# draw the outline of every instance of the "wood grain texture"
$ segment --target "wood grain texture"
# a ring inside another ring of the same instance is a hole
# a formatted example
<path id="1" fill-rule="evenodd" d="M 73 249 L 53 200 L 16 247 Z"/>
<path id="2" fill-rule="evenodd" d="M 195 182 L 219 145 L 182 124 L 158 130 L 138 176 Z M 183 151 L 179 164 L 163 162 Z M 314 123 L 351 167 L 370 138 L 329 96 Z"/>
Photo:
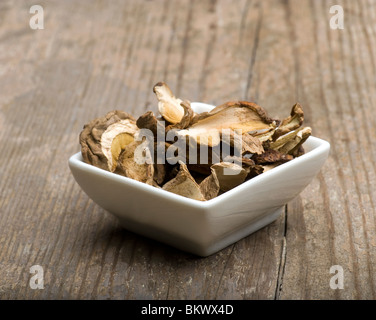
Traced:
<path id="1" fill-rule="evenodd" d="M 376 116 L 376 2 L 372 0 L 268 0 L 180 0 L 134 0 L 105 2 L 98 0 L 69 1 L 45 0 L 38 3 L 44 7 L 45 30 L 29 29 L 31 1 L 0 1 L 0 193 L 0 299 L 376 299 Z M 158 111 L 152 87 L 157 81 L 165 81 L 180 98 L 217 104 L 236 99 L 255 101 L 276 117 L 285 117 L 296 100 L 304 106 L 307 124 L 313 128 L 313 134 L 329 141 L 332 147 L 330 157 L 317 177 L 301 194 L 287 205 L 285 213 L 274 223 L 207 258 L 199 258 L 129 232 L 122 229 L 111 215 L 92 202 L 75 183 L 67 164 L 68 157 L 79 150 L 78 135 L 84 123 L 113 109 L 125 110 L 137 116 L 148 110 Z M 343 5 L 345 13 L 345 30 L 331 30 L 329 8 L 335 4 Z M 30 267 L 37 264 L 44 267 L 44 290 L 32 290 L 29 285 Z M 344 271 L 344 289 L 334 290 L 329 287 L 332 265 L 341 265 Z"/>

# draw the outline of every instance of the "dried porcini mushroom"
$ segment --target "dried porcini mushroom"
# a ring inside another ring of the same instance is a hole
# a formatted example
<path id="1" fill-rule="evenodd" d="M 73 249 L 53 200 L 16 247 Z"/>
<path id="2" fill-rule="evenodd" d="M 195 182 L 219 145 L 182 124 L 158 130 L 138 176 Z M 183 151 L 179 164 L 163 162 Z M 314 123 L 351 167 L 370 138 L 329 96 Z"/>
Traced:
<path id="1" fill-rule="evenodd" d="M 154 173 L 153 178 L 154 180 L 157 185 L 162 185 L 165 180 L 166 176 L 166 166 L 167 165 L 163 164 L 154 163 Z"/>
<path id="2" fill-rule="evenodd" d="M 215 170 L 211 168 L 211 174 L 204 179 L 199 185 L 201 192 L 205 199 L 205 200 L 209 200 L 214 198 L 219 194 L 220 190 L 220 186 L 218 178 Z"/>
<path id="3" fill-rule="evenodd" d="M 158 101 L 158 108 L 160 113 L 165 120 L 172 124 L 176 124 L 181 121 L 185 113 L 184 107 L 181 106 L 182 100 L 174 96 L 171 90 L 166 83 L 162 82 L 158 82 L 153 88 L 153 90 L 157 97 Z"/>
<path id="4" fill-rule="evenodd" d="M 239 185 L 244 182 L 248 174 L 244 168 L 238 164 L 229 162 L 223 162 L 215 164 L 210 168 L 214 171 L 219 182 L 220 190 L 225 192 Z"/>
<path id="5" fill-rule="evenodd" d="M 274 149 L 286 154 L 291 154 L 293 155 L 306 140 L 311 134 L 311 128 L 309 127 L 304 127 L 288 133 L 280 137 L 269 145 L 271 149 Z"/>
<path id="6" fill-rule="evenodd" d="M 118 161 L 117 167 L 115 173 L 117 173 L 138 181 L 153 185 L 154 171 L 154 164 L 148 163 L 143 159 L 147 159 L 151 157 L 149 148 L 142 148 L 142 141 L 133 141 L 126 147 L 120 155 Z"/>
<path id="7" fill-rule="evenodd" d="M 274 133 L 273 138 L 275 140 L 279 137 L 287 133 L 299 128 L 302 124 L 304 120 L 304 113 L 300 104 L 296 103 L 292 108 L 291 112 L 289 117 L 284 119 L 280 124 L 278 128 L 276 129 Z"/>
<path id="8" fill-rule="evenodd" d="M 277 150 L 272 149 L 268 149 L 263 153 L 258 155 L 254 155 L 252 158 L 253 161 L 258 164 L 259 164 L 280 163 L 289 161 L 293 159 L 293 156 L 289 154 L 285 154 Z"/>
<path id="9" fill-rule="evenodd" d="M 80 138 L 81 150 L 84 161 L 106 170 L 113 172 L 116 169 L 118 158 L 122 150 L 124 150 L 125 146 L 134 141 L 134 138 L 138 130 L 133 117 L 125 112 L 116 110 L 108 113 L 103 117 L 92 120 L 90 123 L 86 124 L 80 134 Z"/>
<path id="10" fill-rule="evenodd" d="M 193 199 L 202 201 L 206 200 L 201 192 L 200 187 L 190 173 L 186 166 L 183 162 L 179 162 L 180 165 L 180 169 L 175 178 L 163 185 L 162 189 L 180 195 Z"/>
<path id="11" fill-rule="evenodd" d="M 193 119 L 194 113 L 190 105 L 190 102 L 188 101 L 184 101 L 179 105 L 184 109 L 184 113 L 181 119 L 178 123 L 170 125 L 166 128 L 166 131 L 168 131 L 172 129 L 184 129 L 188 127 Z"/>
<path id="12" fill-rule="evenodd" d="M 241 148 L 242 146 L 241 153 L 242 155 L 247 154 L 260 154 L 264 153 L 264 148 L 261 140 L 256 137 L 255 137 L 250 134 L 246 133 L 242 135 L 242 141 Z"/>
<path id="13" fill-rule="evenodd" d="M 292 108 L 289 116 L 280 121 L 269 117 L 264 109 L 255 103 L 244 101 L 231 101 L 220 105 L 208 112 L 196 114 L 192 109 L 189 101 L 176 98 L 165 82 L 159 82 L 152 88 L 158 100 L 159 115 L 154 115 L 153 111 L 148 111 L 136 119 L 124 112 L 115 110 L 100 118 L 95 119 L 85 126 L 80 135 L 80 143 L 84 161 L 98 167 L 182 196 L 201 201 L 210 200 L 252 178 L 304 154 L 303 144 L 311 134 L 311 127 L 303 127 L 304 113 L 300 104 L 296 103 Z"/>
<path id="14" fill-rule="evenodd" d="M 268 117 L 266 111 L 261 107 L 254 103 L 243 101 L 233 101 L 221 105 L 208 112 L 197 115 L 192 119 L 192 123 L 187 129 L 180 132 L 181 135 L 185 135 L 196 140 L 198 144 L 204 143 L 211 147 L 219 144 L 221 140 L 221 132 L 225 129 L 243 134 L 247 133 L 255 135 L 269 131 L 274 129 L 277 125 L 276 121 Z"/>
<path id="15" fill-rule="evenodd" d="M 152 111 L 148 111 L 137 119 L 136 124 L 139 129 L 147 129 L 151 131 L 154 135 L 155 136 L 157 135 L 158 125 L 158 121 L 153 112 Z"/>

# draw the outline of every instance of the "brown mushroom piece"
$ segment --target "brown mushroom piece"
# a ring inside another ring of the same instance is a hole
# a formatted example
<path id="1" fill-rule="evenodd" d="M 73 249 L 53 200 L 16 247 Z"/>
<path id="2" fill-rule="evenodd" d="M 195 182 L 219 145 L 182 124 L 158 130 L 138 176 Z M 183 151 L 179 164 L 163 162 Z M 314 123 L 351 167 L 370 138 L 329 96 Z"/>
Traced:
<path id="1" fill-rule="evenodd" d="M 149 161 L 149 163 L 144 160 L 151 157 L 149 149 L 144 147 L 141 141 L 133 141 L 126 147 L 120 155 L 118 161 L 117 167 L 115 173 L 119 174 L 138 181 L 143 182 L 150 185 L 155 185 L 153 178 L 154 178 L 154 164 Z"/>
<path id="2" fill-rule="evenodd" d="M 166 174 L 166 164 L 164 164 L 154 163 L 154 174 L 153 178 L 157 185 L 162 185 L 165 180 Z"/>
<path id="3" fill-rule="evenodd" d="M 274 127 L 273 129 L 262 132 L 255 135 L 254 136 L 258 138 L 263 144 L 263 145 L 269 143 L 267 142 L 271 141 L 276 129 Z"/>
<path id="4" fill-rule="evenodd" d="M 248 174 L 247 170 L 246 170 L 241 166 L 235 163 L 227 162 L 222 162 L 215 164 L 211 167 L 215 172 L 217 178 L 219 182 L 220 190 L 225 192 L 239 185 L 245 181 Z"/>
<path id="5" fill-rule="evenodd" d="M 239 143 L 241 142 L 241 150 L 239 150 L 241 155 L 250 154 L 261 154 L 264 152 L 264 148 L 262 143 L 258 137 L 255 137 L 250 134 L 246 133 L 241 135 L 241 141 L 239 141 Z M 233 134 L 232 134 L 230 138 L 230 145 L 235 148 L 237 147 L 237 143 L 236 145 L 235 140 L 236 139 Z"/>
<path id="6" fill-rule="evenodd" d="M 159 82 L 153 87 L 153 91 L 156 95 L 158 100 L 158 108 L 160 113 L 165 120 L 172 124 L 176 124 L 180 122 L 184 116 L 185 110 L 183 106 L 181 106 L 182 100 L 174 96 L 171 90 L 165 82 Z"/>
<path id="7" fill-rule="evenodd" d="M 277 162 L 279 163 L 283 163 L 289 161 L 293 159 L 293 156 L 289 154 L 285 154 L 277 150 L 272 149 L 268 149 L 263 153 L 258 155 L 254 155 L 252 158 L 253 161 L 258 164 L 268 164 Z"/>
<path id="8" fill-rule="evenodd" d="M 247 175 L 245 180 L 251 179 L 252 178 L 262 173 L 263 173 L 263 169 L 261 165 L 257 164 L 256 164 L 254 160 L 249 158 L 249 156 L 252 156 L 252 158 L 257 155 L 255 155 L 247 154 L 247 155 L 240 158 L 235 156 L 231 156 L 227 157 L 224 158 L 223 162 L 232 162 L 239 165 L 241 164 L 242 168 L 245 170 Z"/>
<path id="9" fill-rule="evenodd" d="M 305 127 L 298 131 L 298 132 L 295 137 L 278 150 L 281 152 L 284 152 L 289 154 L 295 157 L 301 154 L 300 150 L 303 144 L 308 138 L 311 134 L 312 130 L 310 127 Z"/>
<path id="10" fill-rule="evenodd" d="M 276 140 L 270 143 L 270 148 L 278 151 L 282 153 L 289 154 L 296 156 L 302 145 L 308 138 L 311 134 L 312 131 L 310 127 L 304 127 L 288 133 L 280 137 Z"/>
<path id="11" fill-rule="evenodd" d="M 273 130 L 276 126 L 276 121 L 268 117 L 266 111 L 255 103 L 243 101 L 232 101 L 219 106 L 208 112 L 196 115 L 192 120 L 191 125 L 186 129 L 179 132 L 180 135 L 189 137 L 191 139 L 195 139 L 199 144 L 204 143 L 211 147 L 218 145 L 221 141 L 221 134 L 223 133 L 222 129 L 229 129 L 230 133 L 232 131 L 243 134 L 248 133 L 252 135 L 255 135 L 262 132 Z"/>
<path id="12" fill-rule="evenodd" d="M 280 124 L 276 130 L 273 136 L 273 140 L 275 140 L 281 136 L 287 133 L 297 129 L 301 126 L 304 120 L 304 113 L 302 107 L 299 103 L 296 103 L 292 108 L 291 112 L 289 117 L 285 118 Z"/>
<path id="13" fill-rule="evenodd" d="M 220 190 L 220 186 L 218 178 L 215 170 L 211 168 L 211 174 L 204 179 L 199 185 L 201 192 L 206 200 L 209 200 L 214 198 L 219 195 Z"/>
<path id="14" fill-rule="evenodd" d="M 82 155 L 85 162 L 106 170 L 113 172 L 116 168 L 119 155 L 129 143 L 133 142 L 134 138 L 138 131 L 134 118 L 126 112 L 116 110 L 108 113 L 103 117 L 97 118 L 86 124 L 80 134 L 79 142 L 80 141 Z"/>
<path id="15" fill-rule="evenodd" d="M 163 185 L 162 189 L 182 196 L 193 199 L 202 201 L 206 200 L 201 192 L 200 187 L 190 173 L 186 166 L 183 162 L 179 161 L 180 168 L 175 178 L 172 179 Z"/>
<path id="16" fill-rule="evenodd" d="M 172 129 L 183 129 L 187 128 L 190 124 L 194 116 L 194 112 L 190 105 L 190 102 L 188 101 L 184 101 L 180 104 L 184 109 L 184 114 L 180 121 L 178 123 L 169 125 L 166 129 L 166 131 L 168 131 Z"/>
<path id="17" fill-rule="evenodd" d="M 136 124 L 139 129 L 146 129 L 150 130 L 153 134 L 156 140 L 158 128 L 158 119 L 157 119 L 152 111 L 148 111 L 142 115 L 137 119 Z"/>
<path id="18" fill-rule="evenodd" d="M 154 181 L 161 187 L 166 180 L 168 172 L 168 165 L 166 162 L 165 153 L 168 146 L 165 142 L 161 141 L 156 141 L 153 148 L 154 150 Z"/>

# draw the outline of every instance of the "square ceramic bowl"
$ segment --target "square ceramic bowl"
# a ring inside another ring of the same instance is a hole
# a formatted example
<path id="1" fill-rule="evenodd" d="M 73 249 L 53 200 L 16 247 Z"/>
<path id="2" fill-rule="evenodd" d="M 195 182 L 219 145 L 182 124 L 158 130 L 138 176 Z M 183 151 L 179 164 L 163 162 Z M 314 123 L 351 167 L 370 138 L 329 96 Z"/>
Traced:
<path id="1" fill-rule="evenodd" d="M 187 198 L 101 169 L 91 165 L 84 163 L 80 152 L 70 157 L 69 166 L 76 181 L 90 198 L 100 206 L 117 217 L 124 228 L 136 233 L 159 241 L 188 252 L 201 256 L 208 256 L 245 237 L 276 220 L 283 211 L 284 205 L 295 197 L 307 186 L 320 170 L 328 156 L 330 148 L 329 143 L 321 139 L 310 136 L 304 144 L 305 154 L 249 180 L 229 191 L 211 200 L 204 202 Z M 192 107 L 197 113 L 211 110 L 213 106 L 200 103 L 192 103 Z"/>

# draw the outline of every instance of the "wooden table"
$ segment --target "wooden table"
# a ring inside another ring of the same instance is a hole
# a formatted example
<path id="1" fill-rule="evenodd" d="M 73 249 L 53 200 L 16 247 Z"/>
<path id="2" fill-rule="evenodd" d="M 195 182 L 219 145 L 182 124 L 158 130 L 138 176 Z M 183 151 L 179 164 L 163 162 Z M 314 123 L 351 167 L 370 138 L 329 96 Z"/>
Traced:
<path id="1" fill-rule="evenodd" d="M 376 115 L 376 1 L 272 0 L 209 0 L 57 1 L 38 1 L 44 10 L 44 29 L 31 29 L 28 23 L 34 14 L 28 12 L 35 1 L 0 1 L 0 276 L 0 299 L 374 299 L 376 294 Z M 166 81 L 177 96 L 194 101 L 218 104 L 231 100 L 254 100 L 275 117 L 284 117 L 298 100 L 305 110 L 306 124 L 312 127 L 313 135 L 331 142 L 331 155 L 320 173 L 304 191 L 286 206 L 285 214 L 272 224 L 207 258 L 200 258 L 123 230 L 112 216 L 87 197 L 74 180 L 68 167 L 68 158 L 79 150 L 78 136 L 85 123 L 114 109 L 126 110 L 137 117 L 147 110 L 158 110 L 152 87 L 158 81 Z M 330 6 L 340 4 L 344 10 L 344 29 L 332 29 Z M 39 264 L 44 270 L 44 289 L 31 289 L 33 273 L 29 268 Z M 343 290 L 332 286 L 340 284 L 341 269 L 343 273 Z"/>

